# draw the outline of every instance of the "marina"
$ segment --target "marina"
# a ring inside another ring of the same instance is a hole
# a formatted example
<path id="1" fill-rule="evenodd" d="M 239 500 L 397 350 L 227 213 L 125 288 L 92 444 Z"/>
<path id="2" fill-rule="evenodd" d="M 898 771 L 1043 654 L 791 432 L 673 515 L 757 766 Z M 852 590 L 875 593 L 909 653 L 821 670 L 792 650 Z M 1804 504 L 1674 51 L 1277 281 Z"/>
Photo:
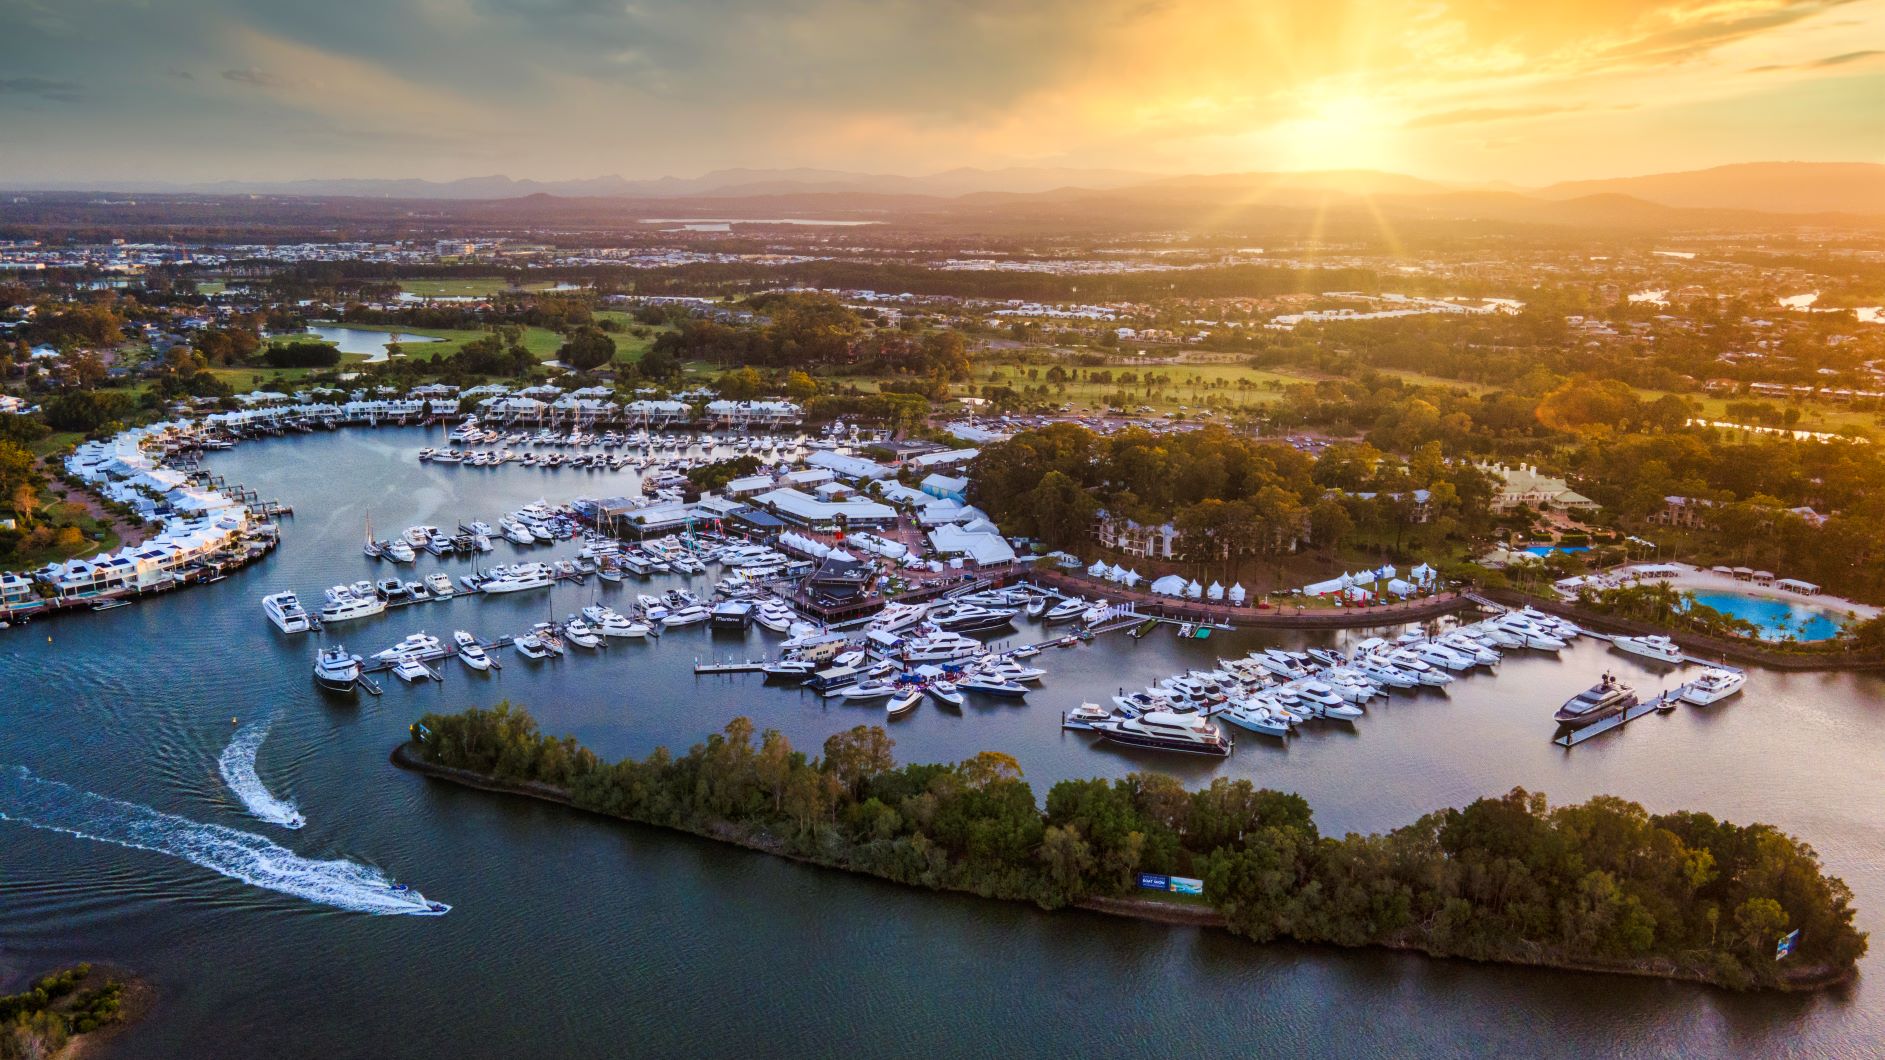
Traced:
<path id="1" fill-rule="evenodd" d="M 1406 824 L 1405 806 L 1448 805 L 1522 784 L 1567 800 L 1591 791 L 1803 827 L 1799 814 L 1761 794 L 1804 778 L 1769 751 L 1775 726 L 1786 726 L 1829 775 L 1864 775 L 1870 702 L 1884 694 L 1867 675 L 1798 676 L 1753 670 L 1734 701 L 1677 712 L 1635 739 L 1594 740 L 1570 755 L 1545 740 L 1553 707 L 1609 668 L 1650 689 L 1665 666 L 1619 652 L 1589 632 L 1550 648 L 1499 648 L 1503 661 L 1445 683 L 1390 687 L 1353 722 L 1307 718 L 1283 737 L 1250 733 L 1212 715 L 1236 746 L 1229 758 L 1135 748 L 1062 727 L 1065 713 L 1115 694 L 1270 651 L 1339 653 L 1352 664 L 1363 642 L 1452 632 L 1449 624 L 1342 631 L 1233 629 L 1181 640 L 1182 623 L 1160 622 L 1144 637 L 1040 626 L 1020 611 L 1009 628 L 973 638 L 1011 661 L 1048 671 L 1020 701 L 961 693 L 939 677 L 904 715 L 889 716 L 890 700 L 849 701 L 755 680 L 759 673 L 695 676 L 693 662 L 779 660 L 794 639 L 799 653 L 838 652 L 816 634 L 754 626 L 738 634 L 685 629 L 523 664 L 516 643 L 490 651 L 503 672 L 451 674 L 462 663 L 428 662 L 444 676 L 349 700 L 310 687 L 314 649 L 336 637 L 367 658 L 425 626 L 444 643 L 453 627 L 516 636 L 601 603 L 626 615 L 678 588 L 703 598 L 722 575 L 651 569 L 618 582 L 561 576 L 535 591 L 467 594 L 460 579 L 508 559 L 577 560 L 579 536 L 496 554 L 430 554 L 398 569 L 402 584 L 441 571 L 460 587 L 456 597 L 394 608 L 310 634 L 285 635 L 261 612 L 261 597 L 292 588 L 306 607 L 324 586 L 385 579 L 394 566 L 360 553 L 362 524 L 456 526 L 537 503 L 544 480 L 514 467 L 475 480 L 416 464 L 378 480 L 379 459 L 344 433 L 314 432 L 210 456 L 228 478 L 267 483 L 299 509 L 287 546 L 220 582 L 59 625 L 61 664 L 114 691 L 84 694 L 85 709 L 43 716 L 37 767 L 84 789 L 214 804 L 230 711 L 204 711 L 165 692 L 182 682 L 206 699 L 264 696 L 287 705 L 255 764 L 260 777 L 306 812 L 308 841 L 380 864 L 451 904 L 472 935 L 419 955 L 367 918 L 302 917 L 303 900 L 236 886 L 189 864 L 137 854 L 135 878 L 93 877 L 124 926 L 125 956 L 181 983 L 213 966 L 246 978 L 286 960 L 259 942 L 259 922 L 303 937 L 290 993 L 305 999 L 355 995 L 359 975 L 394 977 L 465 962 L 499 940 L 483 911 L 502 906 L 558 926 L 554 962 L 520 953 L 523 968 L 597 1005 L 610 1032 L 641 1033 L 642 1018 L 551 966 L 601 967 L 641 937 L 630 916 L 657 930 L 719 934 L 732 907 L 716 900 L 696 910 L 672 889 L 627 887 L 616 868 L 627 849 L 638 872 L 711 893 L 735 878 L 764 877 L 769 919 L 792 905 L 872 919 L 903 917 L 1016 953 L 1017 974 L 1031 977 L 1090 947 L 1099 980 L 1120 989 L 1177 961 L 1251 970 L 1251 953 L 1101 919 L 1070 932 L 1065 921 L 998 905 L 950 910 L 932 896 L 715 852 L 705 860 L 683 841 L 586 824 L 550 807 L 514 804 L 387 777 L 384 754 L 421 712 L 510 700 L 611 758 L 697 743 L 739 713 L 813 751 L 831 734 L 866 722 L 887 724 L 902 761 L 956 761 L 987 749 L 1014 755 L 1040 798 L 1059 779 L 1160 770 L 1196 788 L 1220 776 L 1303 794 L 1332 829 L 1376 829 Z M 1449 998 L 1515 1011 L 1569 1043 L 1694 1041 L 1605 980 L 1449 965 Z M 1376 978 L 1428 966 L 1395 955 L 1269 950 L 1255 980 L 1278 998 L 1306 1006 L 1359 1003 Z M 1864 870 L 1877 799 L 1847 797 L 1831 827 L 1814 811 L 1820 849 L 1871 909 L 1885 902 L 1885 881 Z M 119 858 L 63 834 L 17 830 L 0 863 L 23 894 L 56 894 L 46 866 L 79 856 L 113 867 Z M 147 1030 L 155 1052 L 179 1056 L 224 1041 L 225 1008 L 180 997 Z M 188 935 L 185 943 L 142 943 L 133 925 L 156 910 L 154 892 L 201 892 L 217 900 L 163 907 Z M 0 674 L 47 702 L 71 675 L 25 653 L 0 659 Z M 842 978 L 848 989 L 889 1002 L 880 978 L 908 968 L 866 954 L 867 977 Z M 969 982 L 943 968 L 909 1005 L 927 1007 L 936 991 L 986 991 L 986 970 Z M 412 1007 L 367 1005 L 348 1019 L 398 1034 Z M 572 916 L 562 897 L 577 885 L 607 896 L 609 917 Z M 224 669 L 182 671 L 180 655 L 235 644 Z M 135 634 L 167 647 L 127 671 L 122 646 Z M 1815 1012 L 1833 1036 L 1869 1034 L 1869 1023 Z M 0 923 L 27 940 L 36 912 L 16 907 Z M 503 881 L 467 869 L 497 852 L 511 865 Z M 676 1003 L 652 980 L 639 987 L 665 999 L 645 1026 L 660 1027 Z M 127 782 L 112 762 L 150 762 L 149 776 Z M 199 753 L 176 755 L 151 749 L 152 731 Z M 582 1047 L 566 1028 L 537 1025 L 533 1035 Z M 1202 1004 L 1236 1004 L 1243 995 L 1205 988 Z M 1698 990 L 1698 1005 L 1735 1006 L 1740 999 Z M 1101 1048 L 1101 1039 L 1079 1029 L 1061 1043 Z M 724 929 L 773 941 L 761 922 Z M 405 448 L 442 434 L 409 426 Z M 862 642 L 869 616 L 836 639 Z M 117 705 L 134 697 L 153 705 L 131 715 Z M 344 943 L 347 962 L 318 956 Z"/>

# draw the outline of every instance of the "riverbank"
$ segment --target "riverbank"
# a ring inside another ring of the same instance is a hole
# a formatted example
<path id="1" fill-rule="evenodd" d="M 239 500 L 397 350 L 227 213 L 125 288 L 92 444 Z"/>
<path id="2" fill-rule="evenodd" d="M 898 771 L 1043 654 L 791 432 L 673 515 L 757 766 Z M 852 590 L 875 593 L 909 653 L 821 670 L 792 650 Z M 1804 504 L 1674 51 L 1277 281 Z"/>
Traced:
<path id="1" fill-rule="evenodd" d="M 150 1012 L 157 993 L 149 982 L 123 968 L 104 963 L 80 962 L 18 983 L 19 992 L 0 997 L 0 1040 L 0 1055 L 44 1056 L 49 1060 L 77 1060 L 105 1053 Z"/>
<path id="2" fill-rule="evenodd" d="M 1440 958 L 1461 957 L 1476 962 L 1687 981 L 1716 986 L 1731 985 L 1705 973 L 1702 965 L 1686 965 L 1666 957 L 1610 961 L 1565 958 L 1539 951 L 1534 959 L 1480 958 L 1465 954 L 1438 952 L 1416 943 L 1385 940 L 1340 947 L 1352 949 L 1381 948 Z M 395 746 L 389 760 L 398 768 L 476 789 L 528 797 L 636 824 L 649 822 L 580 805 L 567 788 L 539 782 L 503 780 L 483 773 L 426 761 L 418 744 L 410 741 Z M 1101 914 L 1166 924 L 1233 931 L 1231 918 L 1215 907 L 1184 904 L 1130 896 L 1090 895 L 1074 900 L 1070 907 Z M 811 858 L 790 851 L 775 837 L 727 822 L 704 829 L 656 825 L 825 868 L 848 871 L 927 889 L 995 896 L 969 888 L 913 883 L 840 860 Z M 1824 989 L 1855 977 L 1857 966 L 1797 965 L 1786 968 L 1769 988 L 1795 992 Z M 1280 941 L 1311 945 L 1327 945 L 1279 936 Z"/>

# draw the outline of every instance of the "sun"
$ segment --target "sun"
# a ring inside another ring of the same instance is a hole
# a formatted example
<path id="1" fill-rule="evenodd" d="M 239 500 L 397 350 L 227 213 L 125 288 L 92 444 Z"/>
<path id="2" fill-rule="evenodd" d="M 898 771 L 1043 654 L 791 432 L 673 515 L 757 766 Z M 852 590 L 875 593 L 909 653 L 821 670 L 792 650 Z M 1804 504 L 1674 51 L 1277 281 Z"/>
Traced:
<path id="1" fill-rule="evenodd" d="M 1361 93 L 1344 93 L 1317 100 L 1306 114 L 1275 124 L 1269 135 L 1275 158 L 1291 170 L 1392 169 L 1398 148 L 1398 124 L 1379 98 Z"/>

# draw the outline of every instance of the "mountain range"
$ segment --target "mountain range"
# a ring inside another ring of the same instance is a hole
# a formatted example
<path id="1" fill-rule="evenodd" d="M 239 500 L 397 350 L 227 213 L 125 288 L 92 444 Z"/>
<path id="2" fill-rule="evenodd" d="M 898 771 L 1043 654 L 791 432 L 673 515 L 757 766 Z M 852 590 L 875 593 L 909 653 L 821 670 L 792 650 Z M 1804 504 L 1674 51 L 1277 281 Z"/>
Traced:
<path id="1" fill-rule="evenodd" d="M 654 200 L 812 198 L 834 207 L 846 201 L 869 200 L 879 209 L 887 197 L 941 200 L 970 199 L 966 206 L 1024 197 L 1089 205 L 1106 198 L 1197 205 L 1219 202 L 1245 207 L 1264 205 L 1315 208 L 1358 199 L 1391 199 L 1401 208 L 1550 214 L 1550 205 L 1592 200 L 1619 208 L 1626 200 L 1675 209 L 1774 213 L 1885 215 L 1885 164 L 1761 162 L 1682 172 L 1563 182 L 1539 188 L 1448 183 L 1381 171 L 1263 172 L 1171 176 L 1129 170 L 1022 167 L 999 169 L 960 168 L 917 177 L 818 169 L 724 169 L 691 178 L 629 179 L 617 176 L 561 181 L 518 180 L 496 174 L 443 182 L 408 179 L 348 179 L 275 182 L 229 181 L 183 184 L 118 181 L 67 185 L 54 190 L 161 194 L 268 195 L 447 200 L 502 200 L 544 195 L 568 198 Z"/>

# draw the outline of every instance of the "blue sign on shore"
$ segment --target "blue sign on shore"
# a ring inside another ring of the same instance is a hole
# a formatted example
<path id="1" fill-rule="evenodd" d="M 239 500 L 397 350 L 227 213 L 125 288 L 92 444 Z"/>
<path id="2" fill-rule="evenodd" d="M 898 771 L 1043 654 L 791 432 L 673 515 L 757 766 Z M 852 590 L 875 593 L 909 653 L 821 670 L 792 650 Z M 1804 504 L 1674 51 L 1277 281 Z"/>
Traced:
<path id="1" fill-rule="evenodd" d="M 1203 881 L 1199 878 L 1169 877 L 1170 889 L 1173 893 L 1188 895 L 1202 895 L 1204 887 Z"/>
<path id="2" fill-rule="evenodd" d="M 1783 959 L 1791 954 L 1797 945 L 1801 933 L 1801 929 L 1796 929 L 1778 940 L 1776 960 Z"/>
<path id="3" fill-rule="evenodd" d="M 1150 873 L 1139 873 L 1138 886 L 1143 889 L 1164 891 L 1170 889 L 1170 877 L 1162 874 Z"/>

